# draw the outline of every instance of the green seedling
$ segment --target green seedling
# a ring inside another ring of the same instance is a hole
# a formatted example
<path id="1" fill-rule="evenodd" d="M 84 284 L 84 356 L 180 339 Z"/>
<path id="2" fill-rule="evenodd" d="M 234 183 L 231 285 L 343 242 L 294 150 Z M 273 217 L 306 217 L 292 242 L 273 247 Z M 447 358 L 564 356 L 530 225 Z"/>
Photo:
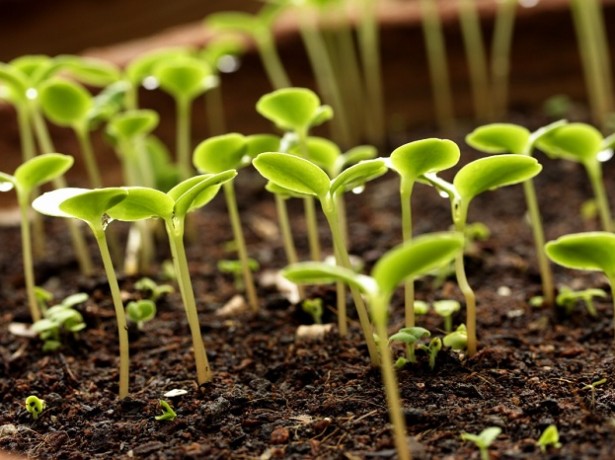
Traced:
<path id="1" fill-rule="evenodd" d="M 612 150 L 615 145 L 615 136 L 604 137 L 596 128 L 584 123 L 571 123 L 550 131 L 538 140 L 537 147 L 543 151 L 552 158 L 563 159 L 580 163 L 584 166 L 594 193 L 599 212 L 603 231 L 612 231 L 613 227 L 611 217 L 611 213 L 603 181 L 601 161 L 612 156 Z"/>
<path id="2" fill-rule="evenodd" d="M 44 317 L 33 324 L 32 328 L 44 342 L 43 347 L 43 352 L 48 352 L 55 351 L 60 348 L 62 344 L 61 339 L 62 332 L 69 332 L 75 335 L 86 327 L 86 325 L 81 314 L 76 310 L 73 307 L 86 301 L 90 297 L 84 293 L 78 293 L 67 297 L 60 304 L 52 306 L 45 311 Z"/>
<path id="3" fill-rule="evenodd" d="M 142 292 L 145 297 L 146 298 L 155 302 L 165 295 L 174 292 L 173 286 L 169 284 L 158 284 L 150 278 L 146 277 L 142 277 L 134 285 L 135 289 Z"/>
<path id="4" fill-rule="evenodd" d="M 431 370 L 435 369 L 436 362 L 438 353 L 440 352 L 443 346 L 442 338 L 435 337 L 430 340 L 429 345 L 419 344 L 418 348 L 428 353 L 429 357 L 429 365 Z"/>
<path id="5" fill-rule="evenodd" d="M 468 338 L 467 331 L 465 324 L 460 324 L 456 330 L 446 335 L 443 339 L 443 345 L 454 350 L 458 351 L 462 351 L 467 349 Z"/>
<path id="6" fill-rule="evenodd" d="M 56 217 L 73 218 L 84 221 L 91 229 L 97 242 L 111 292 L 116 316 L 119 340 L 120 363 L 119 368 L 119 396 L 121 400 L 128 395 L 129 375 L 129 346 L 126 319 L 119 286 L 113 265 L 105 233 L 109 220 L 107 211 L 126 198 L 127 192 L 120 188 L 106 188 L 93 190 L 74 188 L 64 188 L 45 193 L 32 202 L 34 209 L 43 214 Z"/>
<path id="7" fill-rule="evenodd" d="M 153 319 L 156 314 L 156 305 L 153 300 L 145 299 L 141 299 L 139 300 L 129 302 L 126 307 L 126 314 L 129 320 L 137 324 L 137 329 L 142 330 L 145 323 Z"/>
<path id="8" fill-rule="evenodd" d="M 173 421 L 177 416 L 176 412 L 173 409 L 167 402 L 163 400 L 159 400 L 160 405 L 163 413 L 154 418 L 158 421 Z"/>
<path id="9" fill-rule="evenodd" d="M 429 305 L 427 302 L 419 300 L 415 300 L 414 303 L 414 311 L 415 315 L 424 315 L 428 313 L 429 309 Z"/>
<path id="10" fill-rule="evenodd" d="M 524 182 L 538 174 L 543 167 L 533 158 L 525 155 L 511 154 L 482 158 L 469 163 L 459 170 L 450 184 L 433 173 L 428 173 L 422 176 L 441 191 L 447 194 L 451 202 L 452 217 L 455 229 L 464 235 L 469 205 L 476 196 L 484 192 L 505 186 Z M 468 283 L 462 253 L 456 258 L 455 265 L 458 283 L 466 302 L 466 323 L 468 339 L 468 355 L 473 356 L 477 350 L 476 327 L 476 300 L 474 292 Z"/>
<path id="11" fill-rule="evenodd" d="M 606 275 L 611 287 L 611 293 L 615 295 L 615 235 L 608 232 L 585 232 L 562 236 L 556 240 L 548 242 L 545 247 L 546 253 L 551 260 L 558 264 L 568 268 L 583 270 L 597 271 L 601 271 Z M 613 325 L 615 331 L 615 317 L 614 315 Z M 615 301 L 612 308 L 615 314 Z"/>
<path id="12" fill-rule="evenodd" d="M 432 334 L 428 330 L 421 327 L 415 327 L 406 327 L 402 328 L 396 333 L 389 337 L 389 343 L 394 342 L 403 342 L 406 346 L 406 359 L 402 358 L 396 362 L 396 367 L 402 367 L 408 362 L 413 364 L 417 362 L 415 352 L 419 341 L 424 338 L 428 337 Z"/>
<path id="13" fill-rule="evenodd" d="M 441 300 L 433 302 L 433 307 L 435 312 L 440 316 L 444 318 L 444 329 L 447 334 L 452 332 L 452 318 L 453 314 L 460 310 L 460 303 L 455 300 Z"/>
<path id="14" fill-rule="evenodd" d="M 542 453 L 546 453 L 548 447 L 551 446 L 555 448 L 559 448 L 563 445 L 559 441 L 559 433 L 556 425 L 551 424 L 544 430 L 540 437 L 536 442 L 536 444 L 540 449 Z"/>
<path id="15" fill-rule="evenodd" d="M 296 194 L 315 197 L 319 200 L 328 223 L 333 239 L 334 250 L 337 265 L 350 269 L 351 265 L 343 234 L 340 227 L 337 200 L 338 196 L 386 173 L 387 169 L 384 160 L 378 159 L 361 162 L 347 169 L 335 178 L 331 180 L 323 170 L 306 159 L 283 153 L 266 152 L 259 155 L 253 162 L 254 166 L 264 177 L 277 186 Z M 368 315 L 364 303 L 356 286 L 351 286 L 351 291 L 372 362 L 377 364 L 378 360 Z M 338 324 L 341 335 L 345 335 L 347 330 L 345 304 L 338 299 Z"/>
<path id="16" fill-rule="evenodd" d="M 501 428 L 497 427 L 490 427 L 485 429 L 478 435 L 467 433 L 465 432 L 461 434 L 461 439 L 464 441 L 469 441 L 475 444 L 480 452 L 481 460 L 489 460 L 489 453 L 488 451 L 489 447 L 502 432 Z"/>
<path id="17" fill-rule="evenodd" d="M 310 128 L 319 125 L 332 118 L 333 114 L 331 107 L 321 104 L 319 98 L 313 91 L 303 88 L 285 88 L 263 95 L 256 104 L 256 111 L 272 122 L 280 129 L 292 135 L 297 145 L 301 156 L 308 158 L 307 136 Z M 305 196 L 304 201 L 307 229 L 311 258 L 315 261 L 321 260 L 321 252 L 313 199 L 311 196 Z"/>
<path id="18" fill-rule="evenodd" d="M 492 154 L 498 154 L 502 153 L 526 155 L 531 156 L 534 147 L 541 138 L 564 125 L 566 121 L 560 120 L 532 132 L 521 126 L 507 123 L 497 123 L 485 125 L 477 128 L 465 137 L 466 142 L 472 147 L 480 151 Z M 550 306 L 554 304 L 554 288 L 551 269 L 544 250 L 545 241 L 541 215 L 533 181 L 529 179 L 523 182 L 524 193 L 531 224 L 538 264 L 541 276 L 544 302 Z"/>
<path id="19" fill-rule="evenodd" d="M 0 191 L 8 191 L 15 189 L 19 205 L 21 222 L 21 230 L 22 252 L 25 282 L 29 309 L 32 321 L 35 322 L 41 319 L 41 313 L 38 307 L 35 289 L 35 282 L 31 230 L 28 215 L 31 197 L 36 188 L 64 174 L 72 165 L 74 160 L 70 156 L 54 153 L 49 153 L 38 156 L 26 161 L 16 169 L 13 175 L 0 172 Z"/>
<path id="20" fill-rule="evenodd" d="M 589 314 L 593 317 L 597 317 L 597 312 L 593 300 L 596 297 L 606 298 L 607 294 L 603 289 L 592 288 L 579 291 L 575 291 L 565 286 L 560 289 L 560 291 L 556 299 L 556 304 L 565 309 L 567 315 L 570 315 L 576 304 L 580 301 L 584 304 Z"/>
<path id="21" fill-rule="evenodd" d="M 40 311 L 43 315 L 47 311 L 49 303 L 53 300 L 53 294 L 49 291 L 39 286 L 35 286 L 34 291 L 37 305 Z"/>
<path id="22" fill-rule="evenodd" d="M 217 262 L 217 266 L 218 270 L 223 273 L 227 273 L 233 275 L 234 279 L 234 283 L 235 287 L 239 290 L 245 289 L 245 286 L 243 276 L 243 267 L 241 261 L 224 259 Z M 259 270 L 260 266 L 257 260 L 250 258 L 248 260 L 248 268 L 251 272 L 255 272 Z"/>
<path id="23" fill-rule="evenodd" d="M 26 398 L 25 403 L 26 410 L 29 412 L 34 420 L 37 420 L 38 418 L 44 410 L 46 406 L 45 401 L 41 399 L 34 395 L 31 395 Z"/>
<path id="24" fill-rule="evenodd" d="M 250 164 L 252 159 L 249 152 L 248 139 L 240 134 L 232 133 L 210 138 L 200 143 L 196 148 L 193 154 L 193 163 L 198 170 L 203 173 L 219 173 L 232 169 L 239 169 Z M 255 311 L 259 310 L 259 305 L 251 269 L 236 198 L 233 182 L 229 181 L 223 185 L 225 198 L 237 251 L 241 265 L 243 280 L 247 294 L 250 307 Z"/>
<path id="25" fill-rule="evenodd" d="M 406 439 L 405 423 L 401 409 L 402 408 L 390 350 L 387 341 L 388 310 L 391 298 L 398 285 L 407 277 L 417 277 L 449 261 L 463 248 L 463 237 L 451 231 L 420 236 L 389 251 L 379 259 L 369 276 L 359 274 L 345 267 L 335 266 L 323 263 L 307 262 L 289 266 L 283 271 L 283 275 L 295 283 L 328 283 L 336 281 L 342 281 L 362 291 L 366 296 L 376 330 L 376 335 L 382 339 L 377 341 L 379 351 L 381 368 L 387 400 L 390 419 L 393 426 L 395 443 L 398 457 L 402 460 L 409 460 L 411 455 Z"/>
<path id="26" fill-rule="evenodd" d="M 589 384 L 584 385 L 581 390 L 589 390 L 591 393 L 591 406 L 594 407 L 595 405 L 595 394 L 598 386 L 602 385 L 602 384 L 606 383 L 607 379 L 603 377 L 603 379 L 598 380 Z"/>
<path id="27" fill-rule="evenodd" d="M 427 173 L 435 173 L 452 167 L 459 161 L 460 153 L 458 146 L 453 141 L 433 138 L 411 142 L 400 146 L 391 153 L 389 161 L 391 166 L 400 176 L 400 191 L 402 222 L 402 234 L 404 242 L 412 239 L 412 224 L 411 199 L 414 186 L 421 176 Z M 414 283 L 410 278 L 405 285 L 405 321 L 406 327 L 414 327 Z"/>
<path id="28" fill-rule="evenodd" d="M 233 170 L 217 174 L 195 176 L 180 183 L 166 193 L 154 189 L 142 187 L 127 187 L 123 189 L 126 194 L 126 199 L 108 211 L 109 215 L 115 219 L 132 222 L 150 218 L 159 218 L 163 220 L 168 237 L 176 274 L 191 333 L 195 358 L 198 384 L 202 384 L 212 379 L 212 374 L 208 361 L 201 333 L 196 302 L 190 276 L 187 258 L 184 243 L 185 225 L 187 214 L 205 205 L 215 197 L 221 185 L 235 177 L 237 173 Z"/>
<path id="29" fill-rule="evenodd" d="M 323 306 L 321 298 L 316 298 L 312 299 L 306 299 L 301 303 L 301 307 L 303 311 L 311 316 L 315 324 L 322 324 Z"/>

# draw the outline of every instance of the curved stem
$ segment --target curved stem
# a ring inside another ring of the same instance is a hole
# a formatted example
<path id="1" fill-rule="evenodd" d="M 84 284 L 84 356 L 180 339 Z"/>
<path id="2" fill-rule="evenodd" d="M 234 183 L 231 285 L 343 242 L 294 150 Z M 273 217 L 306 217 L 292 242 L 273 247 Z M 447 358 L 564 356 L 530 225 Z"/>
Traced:
<path id="1" fill-rule="evenodd" d="M 89 133 L 86 128 L 77 128 L 75 131 L 85 163 L 86 169 L 90 183 L 93 188 L 102 188 L 102 181 L 99 169 L 97 165 Z"/>
<path id="2" fill-rule="evenodd" d="M 605 189 L 602 176 L 602 169 L 600 163 L 595 160 L 594 161 L 588 162 L 584 164 L 595 196 L 600 216 L 602 226 L 604 231 L 612 232 L 613 230 L 611 214 Z"/>
<path id="3" fill-rule="evenodd" d="M 28 215 L 29 204 L 28 201 L 28 194 L 18 191 L 18 198 L 21 217 L 21 229 L 22 251 L 24 274 L 26 287 L 26 291 L 30 313 L 33 323 L 41 319 L 41 314 L 36 300 L 35 291 L 35 281 L 33 261 L 29 220 Z"/>
<path id="4" fill-rule="evenodd" d="M 402 224 L 402 237 L 404 242 L 412 241 L 412 224 L 411 201 L 411 197 L 413 186 L 412 182 L 411 184 L 404 183 L 400 189 Z M 406 327 L 414 327 L 415 323 L 414 300 L 415 302 L 414 285 L 414 279 L 409 278 L 404 282 L 405 298 L 405 323 Z"/>

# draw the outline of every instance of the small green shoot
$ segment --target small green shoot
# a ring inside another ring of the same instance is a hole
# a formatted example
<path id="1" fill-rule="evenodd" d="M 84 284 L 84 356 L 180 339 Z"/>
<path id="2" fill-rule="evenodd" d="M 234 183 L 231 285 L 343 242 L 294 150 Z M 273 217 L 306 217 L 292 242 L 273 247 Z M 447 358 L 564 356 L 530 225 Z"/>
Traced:
<path id="1" fill-rule="evenodd" d="M 443 339 L 443 345 L 454 350 L 458 351 L 462 351 L 467 349 L 468 338 L 467 331 L 465 324 L 460 324 L 456 330 L 446 335 Z"/>
<path id="2" fill-rule="evenodd" d="M 233 275 L 235 288 L 242 291 L 245 287 L 243 275 L 243 267 L 241 261 L 235 260 L 224 259 L 218 261 L 217 266 L 218 270 L 223 273 L 227 273 Z M 250 258 L 248 260 L 248 267 L 251 272 L 255 272 L 259 270 L 260 266 L 257 260 Z"/>
<path id="3" fill-rule="evenodd" d="M 67 297 L 59 304 L 53 306 L 45 310 L 44 317 L 33 324 L 32 328 L 44 342 L 43 347 L 43 352 L 50 352 L 55 351 L 60 348 L 62 344 L 61 338 L 62 332 L 69 332 L 75 334 L 84 329 L 86 325 L 81 314 L 76 310 L 73 307 L 86 301 L 90 297 L 84 293 L 78 293 Z"/>
<path id="4" fill-rule="evenodd" d="M 34 395 L 31 395 L 26 398 L 25 403 L 26 410 L 29 412 L 34 420 L 37 420 L 38 418 L 44 410 L 46 406 L 46 402 Z"/>
<path id="5" fill-rule="evenodd" d="M 415 300 L 414 303 L 414 311 L 415 315 L 424 315 L 428 313 L 429 309 L 429 305 L 427 302 L 419 300 Z"/>
<path id="6" fill-rule="evenodd" d="M 579 291 L 574 291 L 567 287 L 563 286 L 556 298 L 556 304 L 565 309 L 567 315 L 570 315 L 576 304 L 580 301 L 584 304 L 589 314 L 593 317 L 597 317 L 597 312 L 593 300 L 596 297 L 606 298 L 607 294 L 604 290 L 596 288 L 591 288 Z"/>
<path id="7" fill-rule="evenodd" d="M 442 338 L 438 337 L 435 337 L 430 340 L 429 345 L 419 344 L 419 349 L 423 350 L 428 353 L 429 359 L 429 365 L 431 370 L 435 369 L 436 362 L 438 353 L 440 352 L 443 346 Z"/>
<path id="8" fill-rule="evenodd" d="M 170 404 L 163 400 L 159 400 L 159 403 L 162 410 L 162 414 L 154 417 L 158 421 L 173 421 L 177 417 L 176 413 L 170 405 Z"/>
<path id="9" fill-rule="evenodd" d="M 137 329 L 142 330 L 143 329 L 145 322 L 152 320 L 156 314 L 156 304 L 152 300 L 146 299 L 140 299 L 138 300 L 129 302 L 126 307 L 126 315 L 129 320 L 137 324 Z"/>
<path id="10" fill-rule="evenodd" d="M 589 384 L 584 385 L 581 389 L 584 390 L 589 390 L 591 393 L 591 406 L 594 407 L 595 405 L 595 394 L 597 390 L 597 387 L 607 382 L 607 378 L 603 378 L 601 379 L 593 382 Z"/>
<path id="11" fill-rule="evenodd" d="M 301 306 L 303 311 L 311 316 L 315 324 L 322 324 L 323 306 L 321 298 L 316 298 L 312 299 L 306 299 L 302 301 Z"/>
<path id="12" fill-rule="evenodd" d="M 433 302 L 433 307 L 435 312 L 440 316 L 444 318 L 444 329 L 447 334 L 452 332 L 452 315 L 460 310 L 461 306 L 459 302 L 455 300 L 450 300 L 446 299 L 444 300 L 440 300 Z"/>
<path id="13" fill-rule="evenodd" d="M 535 444 L 539 447 L 542 453 L 546 453 L 548 447 L 551 446 L 554 448 L 559 448 L 563 445 L 559 441 L 559 433 L 556 425 L 552 424 L 545 429 Z"/>
<path id="14" fill-rule="evenodd" d="M 413 363 L 413 364 L 417 362 L 415 352 L 419 341 L 424 338 L 428 337 L 432 334 L 427 329 L 415 326 L 413 327 L 406 327 L 402 328 L 396 333 L 389 337 L 389 343 L 394 342 L 403 342 L 406 346 L 406 357 L 405 361 L 402 365 L 406 362 Z"/>
<path id="15" fill-rule="evenodd" d="M 485 429 L 478 435 L 473 434 L 465 432 L 461 434 L 461 439 L 464 441 L 469 441 L 474 443 L 480 452 L 481 460 L 489 460 L 488 448 L 502 432 L 501 428 L 497 427 L 490 427 Z"/>
<path id="16" fill-rule="evenodd" d="M 137 281 L 135 283 L 134 288 L 143 293 L 144 297 L 155 302 L 159 299 L 164 295 L 174 292 L 173 286 L 169 284 L 158 284 L 150 278 L 146 277 L 142 277 Z"/>

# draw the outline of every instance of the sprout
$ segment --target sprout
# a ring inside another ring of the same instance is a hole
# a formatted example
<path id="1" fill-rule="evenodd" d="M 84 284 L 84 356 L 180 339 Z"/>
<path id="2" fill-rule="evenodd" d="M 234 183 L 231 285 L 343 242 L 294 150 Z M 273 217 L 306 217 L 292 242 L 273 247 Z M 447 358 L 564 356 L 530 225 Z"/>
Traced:
<path id="1" fill-rule="evenodd" d="M 129 302 L 126 307 L 126 314 L 129 320 L 137 324 L 138 329 L 142 330 L 145 322 L 152 320 L 156 314 L 156 304 L 151 299 L 141 299 L 139 300 Z"/>
<path id="2" fill-rule="evenodd" d="M 34 395 L 31 395 L 26 398 L 25 403 L 26 410 L 29 412 L 34 420 L 37 420 L 40 415 L 46 407 L 46 402 Z"/>
<path id="3" fill-rule="evenodd" d="M 480 452 L 481 460 L 489 460 L 489 456 L 488 449 L 493 442 L 502 432 L 501 428 L 497 427 L 490 427 L 485 429 L 478 435 L 467 433 L 465 432 L 461 434 L 461 439 L 464 441 L 469 441 L 474 443 Z"/>
<path id="4" fill-rule="evenodd" d="M 158 284 L 150 278 L 146 277 L 142 277 L 136 282 L 134 286 L 136 290 L 143 292 L 146 297 L 154 302 L 164 295 L 174 292 L 174 288 L 169 284 Z"/>
<path id="5" fill-rule="evenodd" d="M 595 297 L 607 298 L 607 294 L 603 289 L 592 288 L 579 291 L 574 291 L 567 287 L 563 286 L 556 298 L 556 304 L 564 309 L 569 316 L 579 300 L 583 302 L 589 314 L 593 317 L 597 317 L 597 312 L 592 299 Z"/>
<path id="6" fill-rule="evenodd" d="M 414 311 L 415 315 L 424 315 L 428 313 L 429 309 L 429 305 L 427 302 L 419 300 L 415 300 L 414 303 Z"/>
<path id="7" fill-rule="evenodd" d="M 217 262 L 217 266 L 218 270 L 223 273 L 228 273 L 233 275 L 234 279 L 234 283 L 235 287 L 239 290 L 243 290 L 245 286 L 243 276 L 243 267 L 241 261 L 224 259 Z M 256 271 L 261 267 L 257 260 L 250 258 L 248 260 L 248 267 L 251 273 Z"/>
<path id="8" fill-rule="evenodd" d="M 86 325 L 81 314 L 76 310 L 73 307 L 86 301 L 89 297 L 86 293 L 78 293 L 67 297 L 59 304 L 53 306 L 46 310 L 44 314 L 44 318 L 37 321 L 33 324 L 32 328 L 44 342 L 43 347 L 44 352 L 54 351 L 61 347 L 61 333 L 64 331 L 73 333 L 75 335 L 86 327 Z"/>
<path id="9" fill-rule="evenodd" d="M 419 341 L 423 338 L 429 337 L 431 334 L 428 330 L 421 327 L 415 327 L 406 327 L 402 328 L 396 333 L 389 337 L 389 343 L 395 341 L 404 343 L 406 346 L 406 358 L 403 362 L 402 366 L 407 362 L 416 363 L 415 349 Z"/>
<path id="10" fill-rule="evenodd" d="M 429 356 L 429 364 L 431 370 L 435 369 L 436 362 L 438 353 L 441 351 L 443 344 L 442 339 L 438 337 L 433 337 L 428 345 L 419 344 L 419 348 L 427 352 Z"/>
<path id="11" fill-rule="evenodd" d="M 595 404 L 595 399 L 596 387 L 597 387 L 607 382 L 607 378 L 603 378 L 601 379 L 593 382 L 589 384 L 584 385 L 581 390 L 590 390 L 591 394 L 591 406 L 593 407 Z"/>
<path id="12" fill-rule="evenodd" d="M 177 416 L 176 412 L 173 409 L 170 405 L 170 404 L 163 400 L 159 400 L 160 405 L 163 413 L 154 418 L 158 421 L 173 421 Z"/>
<path id="13" fill-rule="evenodd" d="M 563 445 L 559 441 L 559 433 L 556 425 L 551 424 L 544 430 L 540 437 L 536 442 L 536 445 L 538 445 L 542 453 L 546 453 L 548 447 L 552 446 L 555 448 L 559 448 Z"/>
<path id="14" fill-rule="evenodd" d="M 452 315 L 460 310 L 460 303 L 455 300 L 441 300 L 433 302 L 434 311 L 440 316 L 444 318 L 445 325 L 444 329 L 447 334 L 452 331 Z"/>
<path id="15" fill-rule="evenodd" d="M 460 324 L 456 330 L 446 335 L 443 339 L 443 345 L 452 349 L 460 351 L 467 349 L 468 340 L 468 336 L 467 331 L 465 324 Z"/>
<path id="16" fill-rule="evenodd" d="M 313 299 L 305 299 L 301 304 L 302 310 L 311 316 L 315 324 L 322 324 L 323 307 L 321 298 L 315 298 Z"/>

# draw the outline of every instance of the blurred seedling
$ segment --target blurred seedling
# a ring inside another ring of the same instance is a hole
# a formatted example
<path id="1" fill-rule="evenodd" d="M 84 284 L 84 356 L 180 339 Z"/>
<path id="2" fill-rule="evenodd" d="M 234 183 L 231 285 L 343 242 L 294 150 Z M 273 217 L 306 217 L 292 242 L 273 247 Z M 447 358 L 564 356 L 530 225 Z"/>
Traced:
<path id="1" fill-rule="evenodd" d="M 144 297 L 156 303 L 162 296 L 174 292 L 173 286 L 169 284 L 158 284 L 150 278 L 146 277 L 143 277 L 135 282 L 134 288 L 142 293 Z"/>
<path id="2" fill-rule="evenodd" d="M 440 352 L 443 346 L 442 338 L 438 337 L 433 337 L 430 341 L 428 345 L 423 344 L 419 344 L 418 348 L 428 353 L 429 359 L 429 365 L 431 370 L 435 369 L 436 362 L 438 353 Z"/>
<path id="3" fill-rule="evenodd" d="M 556 425 L 551 424 L 544 430 L 540 437 L 537 441 L 536 444 L 540 449 L 543 454 L 547 452 L 548 447 L 552 446 L 554 448 L 559 448 L 563 445 L 559 441 L 559 433 Z"/>
<path id="4" fill-rule="evenodd" d="M 581 389 L 584 390 L 589 390 L 591 395 L 591 406 L 594 407 L 595 405 L 595 396 L 597 389 L 597 387 L 607 382 L 607 378 L 603 378 L 589 384 L 584 385 Z"/>
<path id="5" fill-rule="evenodd" d="M 460 324 L 456 329 L 456 330 L 448 334 L 442 339 L 443 345 L 456 351 L 463 351 L 467 349 L 467 344 L 468 340 L 467 331 L 465 324 Z"/>
<path id="6" fill-rule="evenodd" d="M 129 320 L 136 324 L 139 330 L 143 330 L 144 324 L 154 318 L 156 314 L 156 306 L 155 302 L 149 299 L 139 299 L 139 300 L 127 302 L 126 310 L 126 314 Z"/>
<path id="7" fill-rule="evenodd" d="M 29 395 L 25 400 L 25 407 L 27 411 L 31 414 L 33 420 L 37 420 L 46 407 L 46 402 L 34 395 Z"/>
<path id="8" fill-rule="evenodd" d="M 231 274 L 233 276 L 235 288 L 238 290 L 244 290 L 245 288 L 244 280 L 243 275 L 243 267 L 241 261 L 235 260 L 224 259 L 218 261 L 217 266 L 218 270 L 223 273 Z M 248 267 L 251 272 L 255 272 L 259 270 L 260 265 L 256 259 L 250 258 L 248 260 Z"/>
<path id="9" fill-rule="evenodd" d="M 556 304 L 564 309 L 567 315 L 571 314 L 576 305 L 580 302 L 585 305 L 588 313 L 593 317 L 597 317 L 597 312 L 594 303 L 594 298 L 598 297 L 602 298 L 606 298 L 607 294 L 604 290 L 596 288 L 591 288 L 579 291 L 575 291 L 565 286 L 560 288 L 559 293 L 556 298 Z"/>
<path id="10" fill-rule="evenodd" d="M 461 434 L 461 439 L 464 441 L 469 441 L 475 444 L 475 445 L 480 451 L 481 460 L 489 460 L 489 453 L 488 451 L 489 447 L 502 432 L 501 428 L 497 427 L 490 427 L 485 429 L 478 435 L 465 432 Z"/>
<path id="11" fill-rule="evenodd" d="M 314 298 L 312 299 L 306 299 L 302 301 L 301 306 L 303 311 L 311 316 L 315 324 L 322 324 L 323 308 L 323 303 L 321 298 Z"/>
<path id="12" fill-rule="evenodd" d="M 435 312 L 444 319 L 444 329 L 447 334 L 452 332 L 452 318 L 454 314 L 460 310 L 461 306 L 459 302 L 455 300 L 444 299 L 444 300 L 433 301 L 433 307 Z"/>
<path id="13" fill-rule="evenodd" d="M 86 325 L 80 312 L 75 309 L 74 307 L 85 302 L 90 297 L 84 293 L 77 293 L 67 297 L 59 304 L 53 306 L 45 310 L 43 318 L 35 322 L 32 326 L 32 330 L 36 332 L 44 343 L 42 349 L 45 353 L 55 351 L 62 346 L 62 333 L 71 333 L 75 336 L 86 327 Z"/>
<path id="14" fill-rule="evenodd" d="M 176 413 L 170 405 L 170 404 L 163 400 L 159 400 L 159 404 L 161 408 L 162 413 L 154 418 L 158 421 L 173 421 L 177 417 Z"/>
<path id="15" fill-rule="evenodd" d="M 398 359 L 395 364 L 395 368 L 400 368 L 409 363 L 413 364 L 417 362 L 415 350 L 418 346 L 419 341 L 424 338 L 428 337 L 432 334 L 427 329 L 415 326 L 413 327 L 406 327 L 402 328 L 396 333 L 390 336 L 388 340 L 390 345 L 391 342 L 400 342 L 405 344 L 406 356 Z"/>

